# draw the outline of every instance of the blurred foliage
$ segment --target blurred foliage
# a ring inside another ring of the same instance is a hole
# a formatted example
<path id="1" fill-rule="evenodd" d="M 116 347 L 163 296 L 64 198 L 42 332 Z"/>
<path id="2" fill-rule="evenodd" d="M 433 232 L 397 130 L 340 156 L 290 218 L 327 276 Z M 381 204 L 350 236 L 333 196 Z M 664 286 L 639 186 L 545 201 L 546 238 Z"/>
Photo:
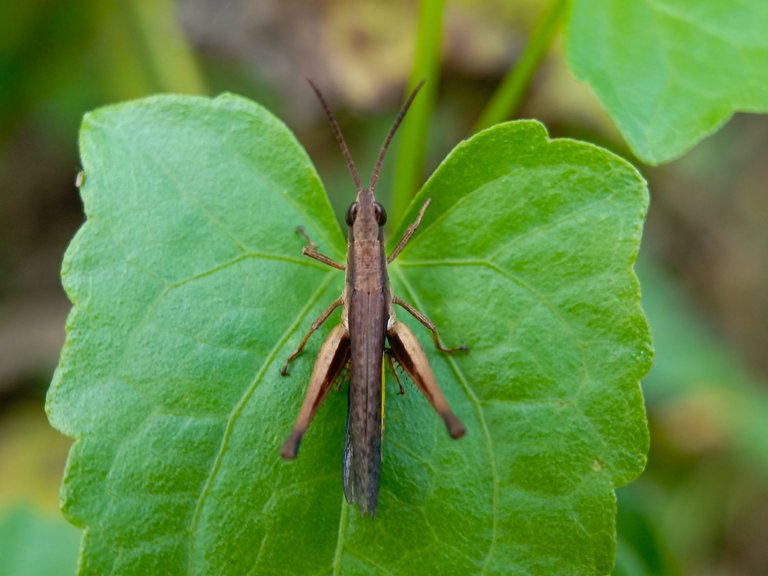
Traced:
<path id="1" fill-rule="evenodd" d="M 49 511 L 55 504 L 58 480 L 69 443 L 47 428 L 38 384 L 54 366 L 56 345 L 40 343 L 60 340 L 66 302 L 57 280 L 62 252 L 83 217 L 73 182 L 78 167 L 76 133 L 83 112 L 100 105 L 160 91 L 217 93 L 229 89 L 263 103 L 287 121 L 310 152 L 337 207 L 345 205 L 353 188 L 320 110 L 303 80 L 310 75 L 322 85 L 338 114 L 361 172 L 368 172 L 410 73 L 419 5 L 415 0 L 309 3 L 291 0 L 217 2 L 213 0 L 98 2 L 94 0 L 0 3 L 0 366 L 0 521 L 0 558 L 36 540 L 35 525 L 49 522 L 11 504 L 18 499 Z M 652 200 L 640 277 L 657 348 L 656 366 L 645 383 L 653 445 L 646 474 L 619 493 L 617 574 L 768 574 L 768 555 L 762 542 L 768 530 L 768 402 L 766 398 L 768 319 L 766 247 L 768 121 L 742 115 L 726 129 L 671 166 L 649 172 Z M 459 139 L 468 135 L 494 90 L 525 48 L 527 36 L 546 4 L 538 0 L 456 0 L 445 2 L 440 77 L 426 152 L 427 174 Z M 572 80 L 557 43 L 544 60 L 521 101 L 518 116 L 543 119 L 554 136 L 572 136 L 605 145 L 627 156 L 626 147 L 588 89 Z M 48 547 L 60 540 L 72 546 L 72 532 L 52 530 L 44 537 Z M 391 159 L 384 168 L 379 189 L 385 193 L 393 183 Z M 38 348 L 39 354 L 20 354 Z"/>
<path id="2" fill-rule="evenodd" d="M 50 513 L 58 509 L 58 488 L 66 454 L 71 442 L 48 426 L 47 421 L 37 402 L 29 401 L 13 403 L 13 409 L 0 412 L 0 508 L 5 507 L 15 499 L 20 498 Z"/>
<path id="3" fill-rule="evenodd" d="M 61 518 L 43 516 L 30 507 L 18 506 L 7 510 L 0 510 L 0 574 L 11 576 L 60 576 L 74 573 L 77 562 L 80 531 L 70 525 Z"/>
<path id="4" fill-rule="evenodd" d="M 109 3 L 87 0 L 76 3 L 61 1 L 33 1 L 23 3 L 3 3 L 0 8 L 0 133 L 4 138 L 27 114 L 36 114 L 51 122 L 54 128 L 76 131 L 83 109 L 105 101 L 130 98 L 157 91 L 200 92 L 205 88 L 194 57 L 180 29 L 172 0 L 137 0 Z"/>
<path id="5" fill-rule="evenodd" d="M 81 532 L 67 523 L 58 512 L 58 487 L 70 441 L 50 428 L 38 402 L 24 401 L 15 403 L 8 409 L 0 411 L 0 574 L 12 576 L 55 576 L 74 573 Z"/>
<path id="6" fill-rule="evenodd" d="M 764 574 L 768 569 L 768 559 L 762 550 L 759 534 L 768 528 L 768 395 L 763 384 L 752 377 L 724 343 L 693 309 L 679 286 L 655 264 L 647 259 L 639 268 L 644 294 L 644 306 L 652 325 L 657 353 L 654 366 L 644 385 L 651 426 L 652 446 L 648 467 L 639 480 L 619 491 L 619 528 L 620 540 L 616 574 Z M 760 531 L 744 530 L 742 525 L 759 526 Z"/>

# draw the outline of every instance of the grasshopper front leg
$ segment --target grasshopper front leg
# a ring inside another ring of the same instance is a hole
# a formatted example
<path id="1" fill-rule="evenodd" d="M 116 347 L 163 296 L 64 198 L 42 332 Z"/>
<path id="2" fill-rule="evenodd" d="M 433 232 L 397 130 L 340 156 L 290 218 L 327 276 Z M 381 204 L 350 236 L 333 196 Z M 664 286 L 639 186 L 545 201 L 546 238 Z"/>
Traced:
<path id="1" fill-rule="evenodd" d="M 431 198 L 428 198 L 422 206 L 416 219 L 407 229 L 393 251 L 387 259 L 387 264 L 389 264 L 396 259 L 396 258 L 409 241 L 418 228 L 426 210 L 431 203 Z"/>
<path id="2" fill-rule="evenodd" d="M 344 265 L 317 251 L 317 245 L 312 240 L 306 232 L 303 226 L 297 226 L 296 232 L 302 235 L 307 242 L 307 246 L 302 249 L 302 253 L 307 256 L 337 269 L 342 270 L 347 269 Z"/>

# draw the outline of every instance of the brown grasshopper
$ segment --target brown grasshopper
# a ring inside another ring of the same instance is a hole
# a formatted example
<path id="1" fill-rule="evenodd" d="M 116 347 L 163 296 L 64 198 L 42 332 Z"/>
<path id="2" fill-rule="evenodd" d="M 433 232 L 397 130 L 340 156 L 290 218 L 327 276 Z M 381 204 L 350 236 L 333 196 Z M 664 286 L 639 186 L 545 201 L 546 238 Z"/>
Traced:
<path id="1" fill-rule="evenodd" d="M 443 352 L 466 351 L 466 346 L 447 348 L 442 345 L 434 323 L 414 308 L 394 295 L 390 286 L 387 267 L 403 249 L 418 227 L 431 199 L 424 203 L 414 223 L 409 226 L 391 254 L 386 257 L 383 236 L 386 212 L 374 197 L 374 189 L 387 148 L 423 82 L 408 97 L 382 145 L 368 188 L 363 186 L 339 126 L 319 89 L 310 81 L 331 124 L 356 187 L 356 201 L 351 204 L 345 217 L 349 230 L 346 266 L 318 252 L 317 247 L 300 227 L 308 243 L 302 254 L 346 272 L 345 291 L 313 323 L 294 353 L 290 355 L 280 373 L 285 376 L 289 365 L 301 352 L 312 334 L 336 308 L 343 307 L 341 323 L 333 328 L 320 349 L 303 403 L 292 431 L 281 449 L 281 456 L 286 459 L 295 459 L 303 435 L 324 398 L 346 367 L 350 365 L 349 403 L 343 465 L 344 493 L 347 501 L 358 506 L 362 514 L 375 516 L 378 501 L 383 409 L 383 361 L 385 354 L 396 377 L 392 358 L 402 367 L 443 419 L 451 437 L 460 439 L 465 433 L 465 426 L 452 411 L 438 385 L 425 353 L 411 330 L 395 318 L 394 305 L 400 305 L 431 331 L 436 347 Z"/>

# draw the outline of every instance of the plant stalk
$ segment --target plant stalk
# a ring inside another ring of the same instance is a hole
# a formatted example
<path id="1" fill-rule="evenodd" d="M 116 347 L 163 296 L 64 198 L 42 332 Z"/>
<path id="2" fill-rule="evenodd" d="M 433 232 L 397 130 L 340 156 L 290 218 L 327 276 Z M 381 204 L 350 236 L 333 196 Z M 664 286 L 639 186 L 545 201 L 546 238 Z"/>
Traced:
<path id="1" fill-rule="evenodd" d="M 514 116 L 535 72 L 549 49 L 569 4 L 569 0 L 554 0 L 545 7 L 538 19 L 527 44 L 519 59 L 510 69 L 487 105 L 474 127 L 474 133 L 506 120 Z"/>
<path id="2" fill-rule="evenodd" d="M 398 145 L 391 206 L 392 222 L 397 224 L 403 216 L 413 196 L 422 183 L 429 122 L 434 108 L 439 80 L 442 34 L 442 20 L 445 0 L 423 0 L 420 4 L 416 49 L 414 61 L 406 91 L 408 94 L 422 79 L 427 81 L 412 106 L 401 128 Z"/>

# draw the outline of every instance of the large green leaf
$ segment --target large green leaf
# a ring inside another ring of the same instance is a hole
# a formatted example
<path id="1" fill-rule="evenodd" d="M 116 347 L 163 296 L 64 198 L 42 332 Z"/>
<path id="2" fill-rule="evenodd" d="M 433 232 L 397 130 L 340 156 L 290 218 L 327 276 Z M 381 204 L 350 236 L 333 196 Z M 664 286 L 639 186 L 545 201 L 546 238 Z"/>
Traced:
<path id="1" fill-rule="evenodd" d="M 74 306 L 63 355 L 47 401 L 52 423 L 75 439 L 64 482 L 64 510 L 72 522 L 85 527 L 81 567 L 88 574 L 422 574 L 608 574 L 614 558 L 614 490 L 642 471 L 648 441 L 639 381 L 650 365 L 649 336 L 632 270 L 648 198 L 643 180 L 627 163 L 601 149 L 571 141 L 549 141 L 538 122 L 499 124 L 458 146 L 424 187 L 408 218 L 427 195 L 434 200 L 417 235 L 392 267 L 394 289 L 437 321 L 446 343 L 466 342 L 470 354 L 447 358 L 425 346 L 448 399 L 469 428 L 466 438 L 453 442 L 424 399 L 411 387 L 406 396 L 388 394 L 379 514 L 375 521 L 361 517 L 343 501 L 340 472 L 347 400 L 332 393 L 311 426 L 296 462 L 282 462 L 277 454 L 297 411 L 325 326 L 283 379 L 278 368 L 313 320 L 342 289 L 343 274 L 301 256 L 302 240 L 292 229 L 302 223 L 324 252 L 342 260 L 344 243 L 314 169 L 289 131 L 264 109 L 232 95 L 216 98 L 158 97 L 96 111 L 85 118 L 80 141 L 86 178 L 82 192 L 88 219 L 68 250 L 63 276 Z M 419 335 L 428 335 L 403 314 Z"/>
<path id="2" fill-rule="evenodd" d="M 768 3 L 764 0 L 742 0 L 736 3 L 716 0 L 574 0 L 568 36 L 568 55 L 572 67 L 578 77 L 588 82 L 612 117 L 636 154 L 648 163 L 662 163 L 681 155 L 728 120 L 735 111 L 768 113 Z"/>

